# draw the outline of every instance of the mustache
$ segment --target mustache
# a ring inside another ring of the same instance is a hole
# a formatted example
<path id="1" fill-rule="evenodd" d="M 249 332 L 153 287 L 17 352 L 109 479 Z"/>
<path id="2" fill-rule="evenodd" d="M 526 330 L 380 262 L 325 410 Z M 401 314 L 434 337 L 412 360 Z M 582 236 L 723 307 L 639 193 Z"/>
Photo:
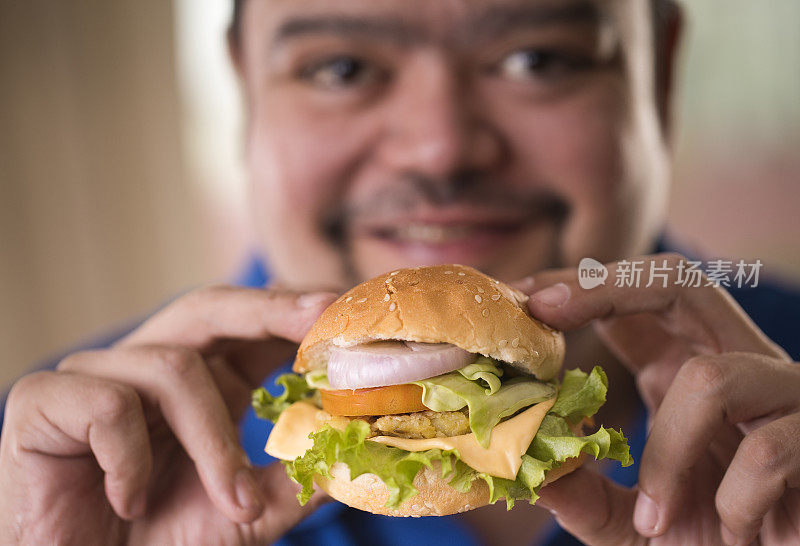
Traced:
<path id="1" fill-rule="evenodd" d="M 439 179 L 416 173 L 409 173 L 394 181 L 376 186 L 369 195 L 351 203 L 344 202 L 329 209 L 323 219 L 323 231 L 335 242 L 343 242 L 349 225 L 374 219 L 413 213 L 424 208 L 461 207 L 506 215 L 515 218 L 545 218 L 560 225 L 569 214 L 569 204 L 563 197 L 551 190 L 537 189 L 521 190 L 481 173 L 466 172 L 446 179 Z"/>

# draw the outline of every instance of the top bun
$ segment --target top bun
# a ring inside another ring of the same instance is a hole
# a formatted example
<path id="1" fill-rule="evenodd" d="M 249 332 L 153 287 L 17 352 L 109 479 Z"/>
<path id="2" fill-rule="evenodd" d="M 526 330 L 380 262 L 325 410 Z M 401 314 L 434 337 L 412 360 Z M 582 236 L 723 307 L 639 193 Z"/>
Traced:
<path id="1" fill-rule="evenodd" d="M 298 373 L 326 368 L 332 346 L 349 346 L 377 340 L 403 340 L 431 343 L 450 343 L 472 353 L 478 353 L 507 363 L 542 380 L 552 379 L 558 373 L 564 358 L 564 335 L 530 316 L 527 310 L 527 295 L 470 267 L 459 265 L 441 265 L 436 266 L 402 269 L 370 279 L 347 292 L 326 309 L 312 327 L 300 345 L 293 368 Z"/>

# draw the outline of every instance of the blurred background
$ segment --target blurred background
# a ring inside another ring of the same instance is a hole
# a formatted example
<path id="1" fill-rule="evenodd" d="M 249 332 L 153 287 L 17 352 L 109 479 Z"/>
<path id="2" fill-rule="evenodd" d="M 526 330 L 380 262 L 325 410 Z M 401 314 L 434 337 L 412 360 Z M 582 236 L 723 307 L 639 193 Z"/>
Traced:
<path id="1" fill-rule="evenodd" d="M 231 278 L 247 257 L 251 245 L 246 212 L 246 188 L 240 159 L 241 107 L 236 82 L 226 57 L 225 30 L 231 9 L 231 0 L 84 0 L 67 2 L 0 0 L 0 386 L 46 358 L 97 335 L 122 327 L 196 284 Z M 676 100 L 676 163 L 669 229 L 676 242 L 711 255 L 763 260 L 762 274 L 793 282 L 800 281 L 800 25 L 800 1 L 782 0 L 761 3 L 750 0 L 693 0 L 683 3 L 688 16 Z"/>

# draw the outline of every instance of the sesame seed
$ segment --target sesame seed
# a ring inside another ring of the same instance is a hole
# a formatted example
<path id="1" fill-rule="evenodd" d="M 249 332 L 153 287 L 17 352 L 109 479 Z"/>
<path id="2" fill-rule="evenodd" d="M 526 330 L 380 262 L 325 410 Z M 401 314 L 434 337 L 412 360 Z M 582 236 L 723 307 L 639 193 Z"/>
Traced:
<path id="1" fill-rule="evenodd" d="M 482 301 L 482 299 L 480 295 L 476 294 L 474 297 L 477 303 L 481 303 Z"/>
<path id="2" fill-rule="evenodd" d="M 389 274 L 392 276 L 396 275 L 400 272 L 398 271 L 394 271 Z"/>
<path id="3" fill-rule="evenodd" d="M 497 301 L 499 300 L 501 296 L 499 294 L 495 294 L 491 296 L 491 298 L 493 301 Z"/>
<path id="4" fill-rule="evenodd" d="M 458 272 L 458 275 L 461 276 L 465 276 L 465 273 L 463 272 Z"/>
<path id="5" fill-rule="evenodd" d="M 515 348 L 519 346 L 519 338 L 514 338 L 512 341 L 511 345 Z"/>
<path id="6" fill-rule="evenodd" d="M 495 285 L 496 284 L 498 284 L 501 282 L 498 280 L 494 280 Z"/>
<path id="7" fill-rule="evenodd" d="M 396 308 L 396 303 L 394 302 L 392 302 L 389 307 L 390 312 L 391 311 L 394 311 Z"/>
<path id="8" fill-rule="evenodd" d="M 367 301 L 367 300 L 366 296 L 365 298 L 361 298 L 357 300 L 357 303 L 363 303 Z"/>
<path id="9" fill-rule="evenodd" d="M 484 309 L 482 312 L 482 316 L 484 317 L 488 317 L 489 313 L 489 311 L 488 309 Z"/>
<path id="10" fill-rule="evenodd" d="M 390 299 L 390 294 L 387 293 L 384 297 L 384 302 L 388 302 Z"/>
<path id="11" fill-rule="evenodd" d="M 345 303 L 349 303 L 349 302 L 354 299 L 352 298 L 354 297 L 350 296 L 346 298 Z"/>
<path id="12" fill-rule="evenodd" d="M 453 271 L 448 270 L 444 272 L 445 275 L 449 275 L 453 274 Z"/>

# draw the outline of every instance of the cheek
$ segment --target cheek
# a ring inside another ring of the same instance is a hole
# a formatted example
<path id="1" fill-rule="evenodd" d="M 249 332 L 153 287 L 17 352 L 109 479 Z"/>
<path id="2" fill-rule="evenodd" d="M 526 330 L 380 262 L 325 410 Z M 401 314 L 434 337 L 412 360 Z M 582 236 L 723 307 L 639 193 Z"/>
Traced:
<path id="1" fill-rule="evenodd" d="M 248 160 L 255 189 L 265 198 L 259 204 L 267 208 L 275 215 L 310 221 L 336 191 L 341 179 L 341 173 L 346 170 L 349 155 L 346 142 L 336 138 L 336 133 L 329 124 L 319 123 L 312 119 L 300 119 L 303 114 L 301 110 L 294 113 L 267 111 L 255 117 L 248 144 Z"/>
<path id="2" fill-rule="evenodd" d="M 527 153 L 518 155 L 528 168 L 535 171 L 543 183 L 555 186 L 558 191 L 580 200 L 581 196 L 590 195 L 602 199 L 614 193 L 622 182 L 622 171 L 623 127 L 626 115 L 624 99 L 619 85 L 608 81 L 567 99 L 529 109 L 529 117 L 521 126 L 516 141 L 524 143 Z"/>
<path id="3" fill-rule="evenodd" d="M 543 104 L 525 107 L 518 105 L 509 114 L 516 112 L 512 130 L 515 162 L 523 174 L 513 177 L 523 183 L 527 181 L 555 192 L 569 203 L 570 213 L 562 233 L 562 259 L 569 264 L 591 253 L 601 256 L 615 254 L 626 238 L 625 230 L 630 228 L 630 219 L 638 206 L 632 194 L 634 181 L 626 164 L 629 117 L 624 83 L 618 76 L 608 75 L 572 96 Z"/>
<path id="4" fill-rule="evenodd" d="M 348 123 L 350 116 L 329 113 L 325 116 L 299 101 L 290 93 L 273 90 L 251 106 L 251 123 L 247 139 L 248 164 L 252 190 L 252 206 L 260 236 L 265 243 L 274 272 L 285 281 L 299 279 L 306 285 L 318 284 L 315 274 L 325 283 L 344 282 L 344 266 L 341 252 L 325 235 L 322 229 L 324 217 L 341 204 L 351 175 L 357 169 L 369 138 L 369 128 Z"/>
<path id="5" fill-rule="evenodd" d="M 287 85 L 265 91 L 254 112 L 249 146 L 251 173 L 255 175 L 255 182 L 270 201 L 265 204 L 277 215 L 284 215 L 298 221 L 313 221 L 318 213 L 335 200 L 358 153 L 360 137 L 343 114 L 319 109 L 304 98 L 304 92 Z"/>

